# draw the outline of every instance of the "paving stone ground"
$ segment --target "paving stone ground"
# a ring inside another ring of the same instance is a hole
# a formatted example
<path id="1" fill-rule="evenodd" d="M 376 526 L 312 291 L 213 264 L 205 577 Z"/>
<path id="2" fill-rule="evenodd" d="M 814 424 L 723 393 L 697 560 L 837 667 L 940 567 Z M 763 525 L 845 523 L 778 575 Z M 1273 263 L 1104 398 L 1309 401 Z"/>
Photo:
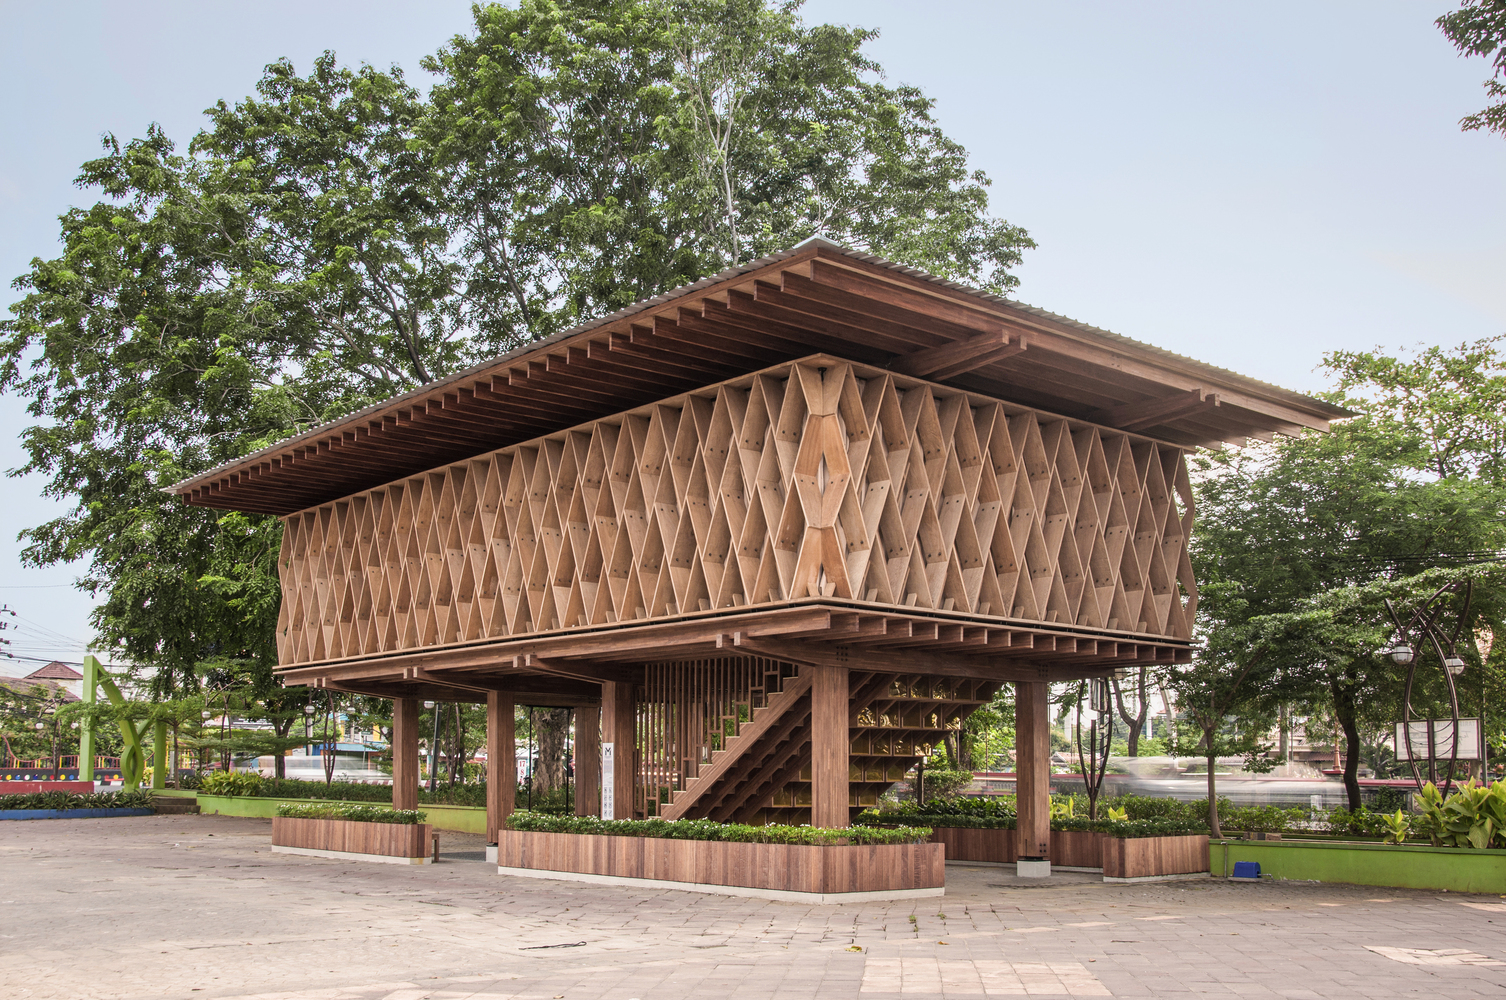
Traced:
<path id="1" fill-rule="evenodd" d="M 1292 1000 L 1424 996 L 1459 1000 L 1506 997 L 1506 899 L 1311 883 L 1232 883 L 1216 880 L 1114 886 L 1069 873 L 1041 882 L 1015 879 L 1010 868 L 949 866 L 944 898 L 825 906 L 504 877 L 480 860 L 481 838 L 444 834 L 440 865 L 405 867 L 271 854 L 269 821 L 208 816 L 0 823 L 0 999 L 235 998 L 239 1000 L 617 1000 L 984 997 L 1284 997 Z"/>

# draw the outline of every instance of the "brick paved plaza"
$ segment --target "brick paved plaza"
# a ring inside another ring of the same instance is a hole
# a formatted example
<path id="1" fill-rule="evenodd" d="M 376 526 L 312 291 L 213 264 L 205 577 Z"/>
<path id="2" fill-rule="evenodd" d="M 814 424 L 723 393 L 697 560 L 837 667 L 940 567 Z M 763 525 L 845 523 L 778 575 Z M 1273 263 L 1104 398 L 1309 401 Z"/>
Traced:
<path id="1" fill-rule="evenodd" d="M 258 998 L 284 1000 L 416 1000 L 770 998 L 1189 996 L 1320 998 L 1434 996 L 1458 1000 L 1506 995 L 1506 903 L 1497 898 L 1303 883 L 1232 884 L 1211 880 L 1108 886 L 1085 875 L 1061 875 L 1044 884 L 1016 881 L 1009 869 L 950 866 L 946 897 L 903 902 L 822 906 L 498 877 L 482 859 L 481 838 L 444 834 L 441 865 L 412 868 L 271 854 L 269 821 L 204 816 L 0 823 L 0 997 L 19 998 Z"/>

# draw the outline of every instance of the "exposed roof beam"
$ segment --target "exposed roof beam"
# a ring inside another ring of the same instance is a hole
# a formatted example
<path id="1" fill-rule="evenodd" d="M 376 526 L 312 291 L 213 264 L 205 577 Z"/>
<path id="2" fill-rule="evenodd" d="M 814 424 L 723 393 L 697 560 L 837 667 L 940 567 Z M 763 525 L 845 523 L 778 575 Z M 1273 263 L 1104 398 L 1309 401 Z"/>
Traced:
<path id="1" fill-rule="evenodd" d="M 1084 417 L 1089 421 L 1122 430 L 1134 431 L 1213 409 L 1220 405 L 1220 396 L 1200 386 L 1169 397 L 1139 401 L 1093 412 Z"/>
<path id="2" fill-rule="evenodd" d="M 998 331 L 979 334 L 962 341 L 924 349 L 898 357 L 889 365 L 889 369 L 898 373 L 917 377 L 939 379 L 950 378 L 1025 351 L 1026 344 L 1024 338 L 1017 335 L 1012 344 L 1009 334 Z"/>

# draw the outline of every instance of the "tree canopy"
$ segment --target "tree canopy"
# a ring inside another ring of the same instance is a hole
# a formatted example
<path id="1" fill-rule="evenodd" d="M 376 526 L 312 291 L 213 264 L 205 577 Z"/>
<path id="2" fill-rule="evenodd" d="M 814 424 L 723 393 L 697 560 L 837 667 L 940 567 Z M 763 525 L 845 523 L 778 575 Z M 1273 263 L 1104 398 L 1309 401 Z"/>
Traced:
<path id="1" fill-rule="evenodd" d="M 1506 137 L 1506 50 L 1506 0 L 1463 0 L 1459 9 L 1438 18 L 1435 22 L 1463 56 L 1484 56 L 1491 61 L 1492 74 L 1483 84 L 1489 101 L 1487 107 L 1462 119 L 1460 125 L 1465 130 L 1488 129 Z"/>
<path id="2" fill-rule="evenodd" d="M 0 327 L 0 390 L 24 396 L 37 423 L 23 433 L 28 461 L 15 474 L 42 473 L 48 494 L 73 505 L 62 517 L 22 532 L 30 564 L 88 560 L 82 586 L 105 596 L 93 619 L 101 639 L 131 661 L 154 668 L 163 692 L 196 686 L 197 666 L 214 659 L 250 662 L 264 672 L 273 664 L 280 524 L 274 519 L 188 508 L 160 488 L 276 440 L 548 334 L 817 234 L 1001 293 L 1012 288 L 1028 234 L 988 213 L 988 180 L 934 121 L 931 100 L 915 87 L 889 86 L 863 48 L 873 31 L 804 22 L 795 3 L 690 0 L 526 1 L 515 7 L 478 5 L 472 34 L 456 37 L 423 63 L 434 83 L 426 95 L 395 68 L 345 67 L 327 52 L 302 76 L 287 59 L 269 64 L 252 97 L 211 106 L 205 128 L 181 147 L 156 126 L 126 143 L 107 135 L 102 156 L 83 165 L 77 184 L 102 198 L 61 216 L 62 255 L 36 261 L 14 284 L 23 296 Z"/>
<path id="3" fill-rule="evenodd" d="M 1506 413 L 1499 403 L 1505 372 L 1494 340 L 1392 357 L 1380 352 L 1334 352 L 1325 362 L 1341 387 L 1336 399 L 1359 413 L 1325 435 L 1311 434 L 1241 451 L 1203 455 L 1194 461 L 1198 519 L 1192 550 L 1198 580 L 1211 596 L 1198 609 L 1206 647 L 1243 672 L 1258 657 L 1265 666 L 1250 697 L 1320 704 L 1331 712 L 1348 745 L 1345 777 L 1352 808 L 1360 805 L 1357 772 L 1362 731 L 1377 732 L 1400 717 L 1395 665 L 1374 653 L 1390 634 L 1375 595 L 1415 578 L 1426 584 L 1429 571 L 1480 574 L 1482 588 L 1496 587 L 1497 574 L 1484 572 L 1506 547 L 1506 486 L 1500 448 Z M 1483 591 L 1473 614 L 1495 629 L 1499 595 Z M 1304 636 L 1302 641 L 1276 641 L 1275 629 Z"/>

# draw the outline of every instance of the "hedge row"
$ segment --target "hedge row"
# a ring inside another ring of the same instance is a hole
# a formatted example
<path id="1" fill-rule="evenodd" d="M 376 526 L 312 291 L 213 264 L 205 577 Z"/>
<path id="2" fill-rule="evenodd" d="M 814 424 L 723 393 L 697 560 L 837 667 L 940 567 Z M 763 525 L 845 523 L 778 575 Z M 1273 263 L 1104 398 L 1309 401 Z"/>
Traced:
<path id="1" fill-rule="evenodd" d="M 562 816 L 523 811 L 514 812 L 508 820 L 508 828 L 517 831 L 621 836 L 646 838 L 799 845 L 823 845 L 848 844 L 873 845 L 923 843 L 929 840 L 932 831 L 928 828 L 907 826 L 895 829 L 879 829 L 862 826 L 838 829 L 803 826 L 754 826 L 705 820 L 604 820 L 593 817 Z"/>
<path id="2" fill-rule="evenodd" d="M 79 793 L 55 790 L 33 793 L 0 795 L 0 810 L 58 810 L 132 808 L 149 808 L 153 805 L 150 791 L 140 790 L 109 792 Z"/>
<path id="3" fill-rule="evenodd" d="M 372 806 L 335 803 L 313 803 L 303 804 L 287 803 L 278 806 L 277 815 L 285 818 L 324 819 L 404 825 L 422 824 L 427 816 L 424 812 L 416 810 L 397 810 Z"/>
<path id="4" fill-rule="evenodd" d="M 253 772 L 216 772 L 204 777 L 201 790 L 207 794 L 293 799 L 330 799 L 347 801 L 391 803 L 391 785 L 345 781 L 324 782 L 295 779 L 263 778 Z M 419 804 L 485 807 L 485 786 L 484 782 L 437 788 L 433 793 L 420 786 L 418 798 Z"/>

